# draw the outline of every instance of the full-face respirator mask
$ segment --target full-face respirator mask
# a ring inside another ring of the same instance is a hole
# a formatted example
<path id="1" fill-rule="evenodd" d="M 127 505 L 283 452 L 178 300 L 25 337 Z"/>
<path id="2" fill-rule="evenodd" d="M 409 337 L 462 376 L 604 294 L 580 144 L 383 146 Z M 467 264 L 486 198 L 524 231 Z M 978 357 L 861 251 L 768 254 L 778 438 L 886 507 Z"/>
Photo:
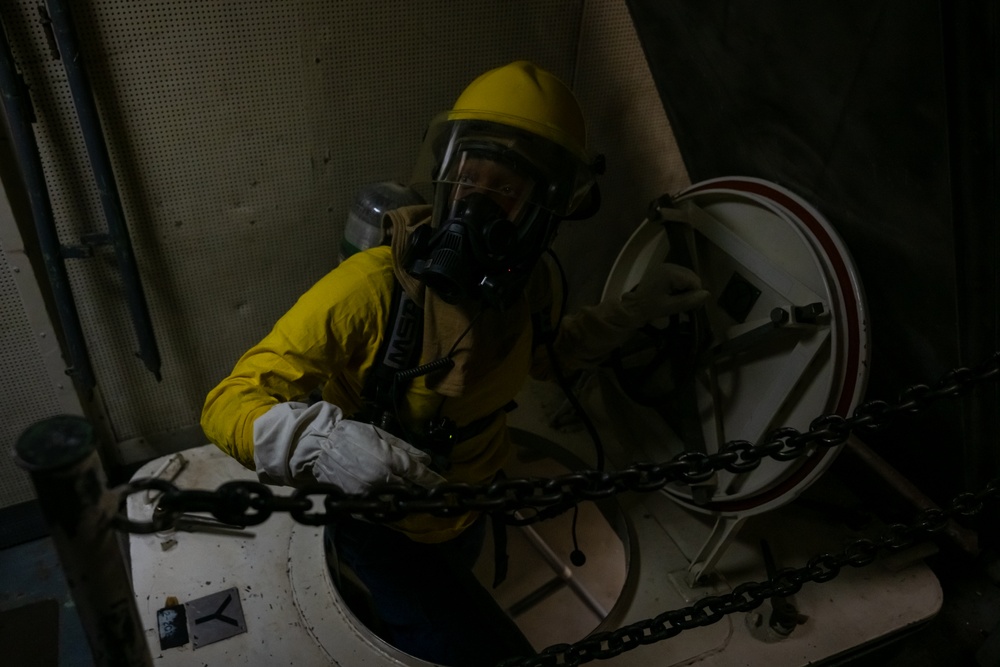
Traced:
<path id="1" fill-rule="evenodd" d="M 407 259 L 407 269 L 448 304 L 476 300 L 500 308 L 507 307 L 521 294 L 535 263 L 546 247 L 555 225 L 555 218 L 546 211 L 534 211 L 521 221 L 522 228 L 508 217 L 508 212 L 485 192 L 473 191 L 449 204 L 436 229 L 421 227 L 416 230 Z"/>
<path id="2" fill-rule="evenodd" d="M 505 309 L 521 296 L 535 265 L 552 240 L 559 220 L 590 216 L 598 201 L 593 167 L 559 142 L 546 137 L 544 128 L 532 129 L 481 119 L 451 120 L 452 111 L 436 119 L 429 128 L 411 182 L 433 204 L 431 224 L 415 229 L 403 267 L 449 304 L 475 301 Z"/>

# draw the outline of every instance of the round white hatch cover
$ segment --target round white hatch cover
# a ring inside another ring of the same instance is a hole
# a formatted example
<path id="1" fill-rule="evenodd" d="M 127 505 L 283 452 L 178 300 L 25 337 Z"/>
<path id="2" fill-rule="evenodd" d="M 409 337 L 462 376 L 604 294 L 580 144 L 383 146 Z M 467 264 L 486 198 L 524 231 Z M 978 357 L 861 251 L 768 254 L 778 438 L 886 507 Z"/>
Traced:
<path id="1" fill-rule="evenodd" d="M 834 413 L 848 417 L 864 392 L 868 365 L 868 338 L 863 291 L 852 259 L 830 224 L 812 206 L 780 186 L 754 178 L 728 177 L 693 184 L 645 220 L 626 243 L 607 279 L 603 296 L 620 295 L 633 287 L 652 264 L 671 261 L 694 269 L 712 295 L 706 307 L 692 313 L 652 322 L 613 360 L 618 388 L 632 400 L 620 402 L 631 412 L 616 419 L 620 438 L 637 460 L 667 460 L 685 451 L 714 452 L 733 439 L 758 443 L 774 428 L 789 426 L 805 431 L 817 416 Z M 698 485 L 671 484 L 665 491 L 677 501 L 701 511 L 751 515 L 788 502 L 809 485 L 834 459 L 837 449 L 820 448 L 787 463 L 765 458 L 754 471 L 736 474 L 721 470 L 709 481 Z"/>

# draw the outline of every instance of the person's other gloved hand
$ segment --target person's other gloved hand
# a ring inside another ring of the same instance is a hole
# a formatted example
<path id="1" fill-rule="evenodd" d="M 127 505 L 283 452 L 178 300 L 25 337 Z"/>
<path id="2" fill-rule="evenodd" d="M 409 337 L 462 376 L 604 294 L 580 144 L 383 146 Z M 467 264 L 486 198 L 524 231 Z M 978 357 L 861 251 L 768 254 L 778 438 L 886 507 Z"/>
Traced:
<path id="1" fill-rule="evenodd" d="M 703 289 L 700 278 L 690 269 L 676 264 L 665 263 L 652 265 L 632 289 L 621 296 L 621 305 L 625 312 L 632 320 L 634 326 L 638 327 L 652 320 L 689 311 L 703 305 L 709 296 L 709 292 Z"/>
<path id="2" fill-rule="evenodd" d="M 341 410 L 332 404 L 321 401 L 311 406 L 301 403 L 282 403 L 275 405 L 254 422 L 254 453 L 256 468 L 261 481 L 274 484 L 300 485 L 315 481 L 332 484 L 349 494 L 363 493 L 376 484 L 388 482 L 409 482 L 428 487 L 443 483 L 445 479 L 429 469 L 430 456 L 401 439 L 370 424 L 344 419 Z"/>
<path id="3" fill-rule="evenodd" d="M 664 263 L 651 266 L 636 285 L 629 291 L 619 297 L 610 297 L 595 305 L 586 307 L 564 319 L 560 329 L 556 352 L 564 369 L 572 369 L 593 367 L 603 362 L 612 351 L 621 346 L 641 327 L 650 321 L 692 310 L 704 304 L 710 293 L 702 288 L 700 278 L 691 270 L 675 264 Z"/>

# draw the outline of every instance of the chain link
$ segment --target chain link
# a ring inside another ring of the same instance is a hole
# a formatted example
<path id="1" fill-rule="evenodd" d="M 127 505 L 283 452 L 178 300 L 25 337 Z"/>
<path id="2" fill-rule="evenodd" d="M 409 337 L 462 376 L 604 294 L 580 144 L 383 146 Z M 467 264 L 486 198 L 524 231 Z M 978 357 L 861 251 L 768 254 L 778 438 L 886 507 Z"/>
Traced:
<path id="1" fill-rule="evenodd" d="M 595 634 L 575 644 L 561 644 L 548 647 L 535 656 L 514 658 L 500 663 L 500 667 L 572 667 L 594 660 L 608 659 L 639 646 L 669 639 L 684 630 L 710 625 L 733 613 L 751 611 L 773 597 L 785 597 L 796 594 L 805 583 L 824 583 L 836 577 L 845 566 L 860 568 L 873 563 L 881 552 L 896 552 L 911 546 L 919 540 L 939 532 L 946 527 L 948 520 L 956 516 L 971 517 L 981 512 L 988 501 L 998 500 L 999 477 L 991 481 L 980 493 L 963 493 L 956 497 L 947 510 L 933 508 L 921 511 L 910 524 L 893 524 L 879 537 L 874 539 L 864 538 L 853 541 L 838 552 L 816 555 L 803 567 L 780 569 L 767 581 L 742 583 L 728 593 L 707 596 L 686 607 L 662 613 L 654 618 L 640 621 L 613 631 Z"/>
<path id="2" fill-rule="evenodd" d="M 766 457 L 784 463 L 843 444 L 854 431 L 880 429 L 902 415 L 914 414 L 934 401 L 960 396 L 979 384 L 1000 376 L 1000 351 L 976 369 L 955 368 L 932 386 L 920 384 L 905 388 L 896 404 L 874 401 L 860 405 L 849 418 L 831 413 L 814 419 L 805 433 L 791 427 L 774 428 L 757 446 L 745 440 L 729 441 L 715 453 L 685 452 L 664 463 L 640 462 L 616 471 L 579 470 L 554 478 L 503 478 L 488 484 L 446 483 L 429 489 L 402 484 L 386 484 L 360 495 L 347 495 L 331 484 L 315 484 L 295 490 L 291 496 L 275 496 L 269 487 L 254 481 L 228 482 L 214 492 L 181 489 L 163 480 L 138 479 L 122 488 L 123 495 L 150 489 L 162 491 L 156 516 L 149 522 L 131 521 L 122 513 L 117 520 L 117 527 L 132 533 L 158 532 L 171 527 L 180 515 L 189 512 L 207 512 L 223 522 L 245 526 L 260 524 L 275 512 L 289 512 L 294 520 L 309 525 L 322 525 L 350 515 L 361 516 L 376 522 L 390 522 L 418 512 L 446 518 L 472 511 L 505 515 L 511 523 L 525 525 L 546 519 L 580 502 L 599 500 L 628 491 L 644 493 L 658 491 L 671 483 L 694 484 L 706 481 L 720 469 L 738 474 L 753 471 Z M 973 494 L 964 494 L 956 499 L 958 513 L 974 511 L 978 504 L 1000 493 L 996 487 Z M 313 497 L 322 498 L 320 511 Z"/>
<path id="3" fill-rule="evenodd" d="M 843 444 L 854 431 L 881 429 L 901 415 L 912 415 L 935 401 L 963 395 L 977 385 L 1000 377 L 1000 351 L 976 369 L 955 368 L 932 386 L 920 384 L 905 388 L 896 404 L 875 400 L 857 407 L 850 418 L 834 414 L 819 416 L 804 433 L 792 427 L 775 428 L 758 446 L 744 440 L 732 440 L 713 454 L 686 452 L 665 463 L 641 462 L 616 471 L 579 470 L 556 478 L 536 479 L 503 478 L 486 485 L 447 483 L 429 489 L 400 484 L 384 485 L 362 495 L 347 495 L 332 485 L 317 484 L 297 489 L 289 496 L 275 496 L 269 487 L 254 481 L 227 481 L 215 491 L 183 490 L 162 479 L 139 478 L 122 487 L 116 528 L 133 533 L 153 533 L 172 528 L 182 513 L 204 511 L 227 523 L 244 526 L 261 524 L 275 512 L 288 512 L 294 521 L 316 527 L 349 515 L 359 515 L 374 521 L 394 521 L 416 512 L 445 517 L 475 511 L 506 515 L 511 522 L 523 525 L 548 518 L 582 501 L 597 500 L 627 491 L 654 492 L 675 481 L 690 484 L 706 481 L 719 469 L 739 474 L 755 470 L 766 457 L 785 462 Z M 713 624 L 729 614 L 753 610 L 771 598 L 793 595 L 806 583 L 821 583 L 834 579 L 845 566 L 863 567 L 874 562 L 882 551 L 901 551 L 923 538 L 944 530 L 952 518 L 977 516 L 987 504 L 1000 500 L 1000 476 L 976 492 L 961 493 L 945 508 L 924 509 L 910 524 L 891 524 L 878 539 L 858 538 L 838 552 L 816 555 L 802 567 L 781 569 L 766 581 L 742 583 L 728 593 L 701 598 L 692 605 L 610 631 L 594 634 L 574 644 L 552 645 L 534 656 L 504 661 L 502 667 L 571 667 L 595 660 L 609 659 L 640 646 L 667 640 L 686 630 Z M 128 495 L 151 489 L 162 493 L 151 521 L 130 521 L 124 509 Z M 312 496 L 322 497 L 322 511 L 317 511 Z"/>

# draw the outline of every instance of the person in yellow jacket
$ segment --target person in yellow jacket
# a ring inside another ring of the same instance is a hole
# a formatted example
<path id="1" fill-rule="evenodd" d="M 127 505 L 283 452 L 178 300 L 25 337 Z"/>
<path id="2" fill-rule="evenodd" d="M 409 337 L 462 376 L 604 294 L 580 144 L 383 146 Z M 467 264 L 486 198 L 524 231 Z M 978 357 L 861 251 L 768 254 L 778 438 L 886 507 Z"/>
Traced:
<path id="1" fill-rule="evenodd" d="M 570 371 L 599 363 L 646 321 L 698 307 L 708 297 L 695 273 L 669 263 L 653 267 L 632 291 L 565 317 L 558 313 L 561 286 L 542 257 L 562 219 L 585 217 L 598 201 L 594 158 L 588 153 L 584 116 L 572 91 L 555 76 L 531 63 L 521 60 L 486 72 L 466 87 L 452 107 L 429 125 L 414 174 L 433 185 L 431 203 L 388 212 L 383 221 L 384 243 L 349 257 L 307 291 L 262 340 L 241 357 L 232 372 L 206 398 L 201 423 L 209 439 L 268 483 L 294 486 L 320 481 L 357 494 L 383 482 L 406 482 L 429 487 L 444 482 L 484 483 L 495 479 L 511 449 L 504 412 L 528 376 L 547 377 L 551 368 L 532 318 L 555 328 L 553 349 L 559 365 Z M 484 537 L 483 518 L 473 512 L 452 518 L 415 514 L 388 526 L 349 518 L 328 533 L 329 545 L 369 589 L 384 639 L 412 655 L 445 665 L 491 665 L 508 656 L 531 654 L 531 646 L 470 574 Z M 390 361 L 397 336 L 420 338 L 409 367 L 431 364 L 434 369 L 407 381 L 390 404 L 375 404 L 366 388 L 372 369 Z M 448 424 L 454 445 L 444 453 L 431 447 L 435 425 Z"/>

